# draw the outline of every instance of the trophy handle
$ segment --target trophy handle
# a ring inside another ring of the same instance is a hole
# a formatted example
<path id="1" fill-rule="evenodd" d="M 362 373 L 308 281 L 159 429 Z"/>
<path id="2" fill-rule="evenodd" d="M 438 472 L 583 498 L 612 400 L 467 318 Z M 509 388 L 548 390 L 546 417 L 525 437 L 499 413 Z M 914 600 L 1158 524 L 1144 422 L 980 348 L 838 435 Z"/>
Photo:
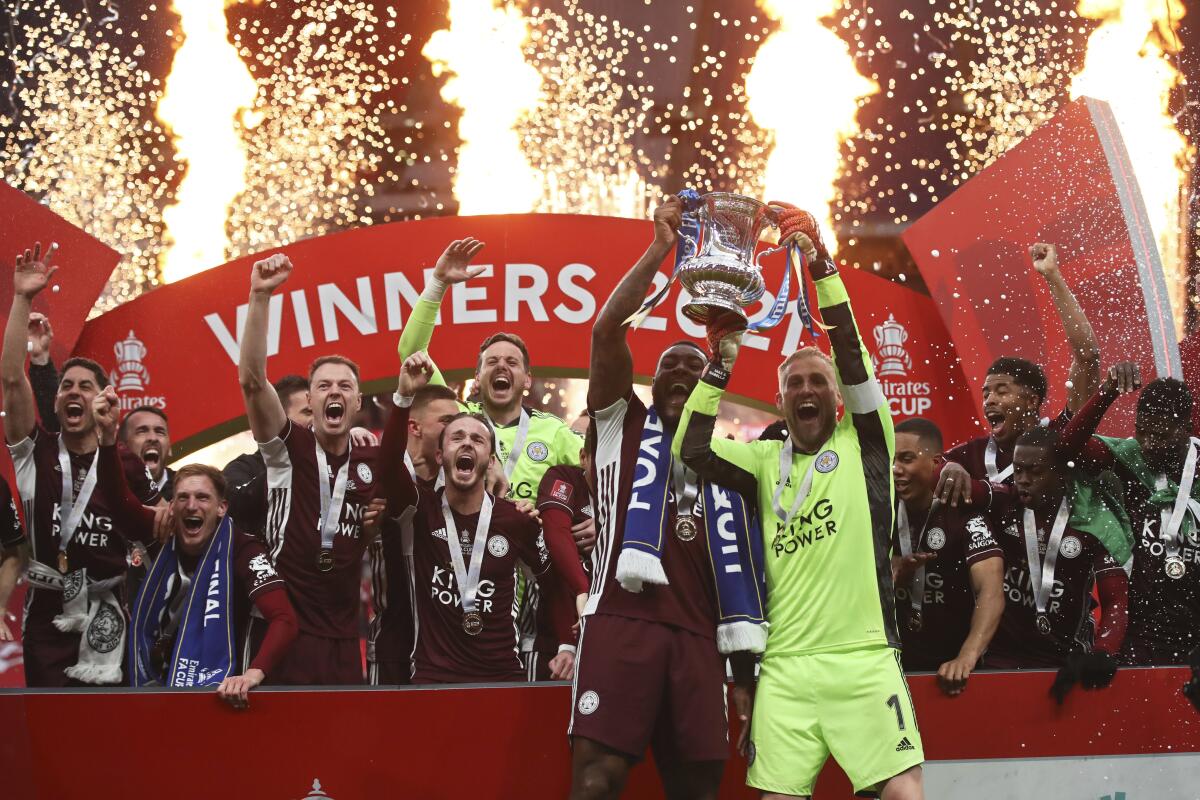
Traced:
<path id="1" fill-rule="evenodd" d="M 761 259 L 779 252 L 785 251 L 788 247 L 781 245 L 770 247 L 755 255 L 754 264 L 760 271 L 762 270 Z"/>

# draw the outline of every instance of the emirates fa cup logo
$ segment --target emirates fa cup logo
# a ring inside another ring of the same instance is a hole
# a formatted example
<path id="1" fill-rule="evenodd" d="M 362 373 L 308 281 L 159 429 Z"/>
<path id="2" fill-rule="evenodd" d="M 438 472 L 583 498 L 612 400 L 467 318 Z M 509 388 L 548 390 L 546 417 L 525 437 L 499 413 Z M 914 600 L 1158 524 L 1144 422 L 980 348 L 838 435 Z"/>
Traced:
<path id="1" fill-rule="evenodd" d="M 142 362 L 148 351 L 144 343 L 136 337 L 131 329 L 126 339 L 115 344 L 114 351 L 117 360 L 116 367 L 110 377 L 118 392 L 143 392 L 150 381 L 148 371 Z"/>
<path id="2" fill-rule="evenodd" d="M 889 314 L 888 320 L 872 329 L 877 346 L 877 352 L 873 359 L 876 374 L 880 377 L 905 377 L 912 366 L 912 359 L 903 346 L 909 337 L 907 330 Z"/>

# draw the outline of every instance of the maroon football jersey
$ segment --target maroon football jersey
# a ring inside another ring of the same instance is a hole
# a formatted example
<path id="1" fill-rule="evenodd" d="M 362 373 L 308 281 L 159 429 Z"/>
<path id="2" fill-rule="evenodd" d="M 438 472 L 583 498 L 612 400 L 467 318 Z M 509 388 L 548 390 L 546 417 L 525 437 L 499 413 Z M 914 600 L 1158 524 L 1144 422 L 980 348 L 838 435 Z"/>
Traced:
<path id="1" fill-rule="evenodd" d="M 667 530 L 661 563 L 668 580 L 667 586 L 646 585 L 639 594 L 623 589 L 616 579 L 616 567 L 622 545 L 634 474 L 647 408 L 637 395 L 631 391 L 629 397 L 621 399 L 605 409 L 592 412 L 597 428 L 597 450 L 595 454 L 597 543 L 592 555 L 592 593 L 585 613 L 607 614 L 671 625 L 711 639 L 715 637 L 718 615 L 716 594 L 703 520 L 697 515 L 699 531 L 694 539 L 685 543 L 674 534 L 676 508 L 673 490 L 669 492 L 666 520 Z"/>
<path id="2" fill-rule="evenodd" d="M 970 440 L 947 451 L 943 456 L 948 460 L 962 465 L 974 480 L 989 480 L 985 458 L 990 436 L 982 436 Z M 996 469 L 1002 472 L 1012 465 L 1012 449 L 997 448 Z M 1065 408 L 1058 416 L 1045 422 L 1049 428 L 1060 432 L 1072 418 L 1069 410 Z M 1002 480 L 997 482 L 1012 484 L 1012 477 L 1011 473 Z"/>
<path id="3" fill-rule="evenodd" d="M 1111 468 L 1124 486 L 1124 498 L 1134 537 L 1129 599 L 1129 625 L 1122 658 L 1134 664 L 1183 664 L 1191 650 L 1200 644 L 1200 532 L 1195 524 L 1183 524 L 1177 555 L 1185 561 L 1185 573 L 1179 578 L 1169 578 L 1166 569 L 1168 549 L 1163 537 L 1162 506 L 1150 504 L 1150 491 L 1119 461 Z"/>
<path id="4" fill-rule="evenodd" d="M 975 600 L 970 578 L 970 566 L 988 559 L 1004 557 L 987 518 L 981 514 L 940 505 L 929 516 L 926 526 L 924 513 L 910 520 L 911 552 L 934 553 L 936 558 L 926 563 L 920 625 L 914 627 L 910 585 L 896 585 L 896 606 L 903 647 L 902 655 L 905 668 L 911 670 L 936 670 L 943 663 L 956 658 L 969 631 Z M 894 533 L 894 554 L 900 554 L 898 528 Z"/>
<path id="5" fill-rule="evenodd" d="M 1092 592 L 1099 576 L 1113 571 L 1124 572 L 1102 543 L 1089 533 L 1067 527 L 1062 538 L 1056 564 L 1053 586 L 1046 611 L 1052 629 L 1047 636 L 1039 632 L 1036 623 L 1037 612 L 1024 540 L 1023 509 L 1010 494 L 997 493 L 990 513 L 993 529 L 1004 552 L 1006 567 L 1004 584 L 1005 606 L 999 627 L 988 652 L 1003 664 L 1013 663 L 1025 667 L 1053 668 L 1061 666 L 1067 654 L 1092 650 L 1095 635 Z M 1052 518 L 1038 520 L 1039 553 L 1044 557 L 1053 522 Z"/>
<path id="6" fill-rule="evenodd" d="M 536 504 L 536 509 L 544 515 L 546 508 L 555 507 L 564 510 L 570 515 L 572 527 L 594 516 L 591 496 L 583 469 L 577 466 L 557 465 L 547 470 L 540 483 Z M 548 602 L 539 602 L 536 614 L 537 631 L 534 649 L 547 659 L 557 654 L 560 643 L 556 636 Z M 585 573 L 590 578 L 590 559 L 583 562 Z"/>
<path id="7" fill-rule="evenodd" d="M 59 434 L 51 434 L 38 426 L 29 437 L 10 447 L 16 473 L 17 489 L 24 511 L 33 559 L 56 569 L 59 545 L 59 505 L 62 494 L 62 482 L 58 448 Z M 98 580 L 122 575 L 127 569 L 127 541 L 115 528 L 111 511 L 97 489 L 92 494 L 73 538 L 66 551 L 70 570 L 85 568 L 89 579 Z M 31 587 L 27 598 L 26 627 L 48 625 L 55 615 L 62 614 L 62 593 Z M 76 495 L 97 452 L 84 455 L 69 453 Z M 78 633 L 69 636 L 77 644 Z"/>
<path id="8" fill-rule="evenodd" d="M 265 538 L 273 564 L 286 584 L 301 633 L 332 639 L 357 639 L 360 602 L 361 566 L 366 545 L 362 530 L 362 518 L 374 491 L 377 446 L 355 446 L 341 456 L 327 455 L 328 474 L 324 478 L 332 490 L 339 468 L 350 458 L 346 493 L 332 547 L 333 569 L 323 573 L 317 565 L 321 549 L 320 516 L 320 494 L 315 433 L 288 421 L 277 438 L 259 445 L 267 465 L 268 506 Z"/>
<path id="9" fill-rule="evenodd" d="M 413 683 L 442 683 L 516 681 L 524 678 L 519 659 L 514 612 L 517 561 L 522 562 L 536 577 L 545 574 L 551 563 L 538 522 L 517 510 L 514 504 L 503 498 L 495 499 L 481 568 L 476 610 L 483 616 L 482 632 L 472 637 L 463 629 L 463 610 L 450 553 L 442 507 L 442 492 L 419 487 L 417 514 L 413 526 L 412 578 L 415 586 L 415 638 Z M 465 565 L 469 565 L 479 514 L 463 515 L 453 512 Z"/>

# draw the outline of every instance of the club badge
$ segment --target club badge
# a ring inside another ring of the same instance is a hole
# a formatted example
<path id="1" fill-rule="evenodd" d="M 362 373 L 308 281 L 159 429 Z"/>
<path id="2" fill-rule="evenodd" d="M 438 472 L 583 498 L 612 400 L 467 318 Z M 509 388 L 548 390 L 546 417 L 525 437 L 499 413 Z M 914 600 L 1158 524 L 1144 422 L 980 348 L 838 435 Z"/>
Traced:
<path id="1" fill-rule="evenodd" d="M 946 545 L 946 535 L 943 529 L 934 527 L 927 532 L 927 545 L 933 550 L 940 550 Z"/>
<path id="2" fill-rule="evenodd" d="M 589 690 L 581 695 L 577 704 L 577 708 L 580 714 L 585 715 L 589 715 L 595 712 L 598 708 L 600 701 L 598 694 L 594 691 Z"/>
<path id="3" fill-rule="evenodd" d="M 500 535 L 496 535 L 489 538 L 487 547 L 489 552 L 494 556 L 499 558 L 505 556 L 509 551 L 509 544 L 506 538 Z"/>
<path id="4" fill-rule="evenodd" d="M 532 460 L 536 462 L 542 462 L 546 460 L 549 454 L 548 447 L 542 442 L 535 441 L 529 443 L 526 448 L 526 455 Z"/>
<path id="5" fill-rule="evenodd" d="M 836 453 L 831 450 L 826 450 L 819 455 L 815 462 L 815 467 L 816 471 L 824 474 L 832 472 L 839 465 L 839 459 Z"/>
<path id="6" fill-rule="evenodd" d="M 373 480 L 373 474 L 370 466 L 366 463 L 359 462 L 356 470 L 359 478 L 364 484 L 370 484 Z"/>
<path id="7" fill-rule="evenodd" d="M 1072 535 L 1068 535 L 1062 539 L 1059 552 L 1063 557 L 1071 559 L 1078 557 L 1082 551 L 1082 544 L 1078 538 Z"/>
<path id="8" fill-rule="evenodd" d="M 125 622 L 120 613 L 115 610 L 111 605 L 105 603 L 100 606 L 87 630 L 87 637 L 89 646 L 98 653 L 106 653 L 111 652 L 119 645 L 124 629 Z"/>

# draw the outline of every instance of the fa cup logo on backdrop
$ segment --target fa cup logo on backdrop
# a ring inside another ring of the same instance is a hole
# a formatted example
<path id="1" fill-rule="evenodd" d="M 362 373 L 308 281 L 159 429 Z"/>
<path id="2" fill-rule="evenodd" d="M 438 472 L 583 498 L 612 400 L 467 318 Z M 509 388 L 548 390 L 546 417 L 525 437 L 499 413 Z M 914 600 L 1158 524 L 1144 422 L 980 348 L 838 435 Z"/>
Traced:
<path id="1" fill-rule="evenodd" d="M 150 381 L 148 372 L 142 362 L 148 351 L 144 343 L 136 337 L 131 329 L 126 339 L 115 344 L 113 349 L 117 359 L 116 367 L 110 377 L 118 392 L 136 391 L 142 392 Z"/>
<path id="2" fill-rule="evenodd" d="M 124 413 L 139 406 L 151 406 L 162 409 L 166 409 L 166 398 L 162 396 L 148 396 L 144 394 L 150 381 L 150 375 L 144 363 L 149 348 L 131 330 L 125 339 L 114 344 L 113 350 L 116 357 L 116 365 L 110 374 L 110 379 L 116 391 L 120 394 L 119 403 L 120 408 Z"/>
<path id="3" fill-rule="evenodd" d="M 888 319 L 883 323 L 875 327 L 873 331 L 878 350 L 873 360 L 876 373 L 878 377 L 905 377 L 912 366 L 912 361 L 904 346 L 910 336 L 907 331 L 890 313 Z"/>

